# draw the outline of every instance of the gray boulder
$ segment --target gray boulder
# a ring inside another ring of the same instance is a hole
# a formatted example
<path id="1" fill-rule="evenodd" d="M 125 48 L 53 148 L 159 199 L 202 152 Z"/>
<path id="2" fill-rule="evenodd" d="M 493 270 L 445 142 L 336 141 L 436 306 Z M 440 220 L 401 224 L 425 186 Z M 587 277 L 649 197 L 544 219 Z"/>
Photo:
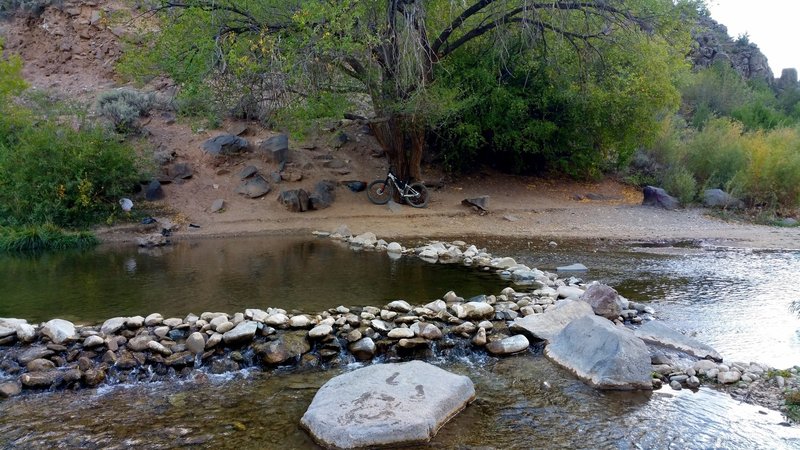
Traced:
<path id="1" fill-rule="evenodd" d="M 591 284 L 581 297 L 580 299 L 591 306 L 595 314 L 611 320 L 617 319 L 620 315 L 622 310 L 620 299 L 616 290 L 604 284 Z"/>
<path id="2" fill-rule="evenodd" d="M 265 195 L 271 191 L 271 187 L 265 179 L 259 175 L 256 175 L 242 182 L 235 190 L 236 193 L 240 194 L 252 199 L 261 197 L 261 196 Z"/>
<path id="3" fill-rule="evenodd" d="M 253 176 L 257 174 L 259 170 L 254 166 L 250 165 L 245 167 L 240 171 L 238 175 L 240 180 L 244 180 Z"/>
<path id="4" fill-rule="evenodd" d="M 16 382 L 4 382 L 0 384 L 0 398 L 6 398 L 15 396 L 21 394 L 21 386 Z"/>
<path id="5" fill-rule="evenodd" d="M 0 328 L 5 328 L 15 330 L 17 339 L 23 342 L 30 342 L 34 340 L 36 336 L 36 328 L 23 319 L 7 318 L 0 318 Z"/>
<path id="6" fill-rule="evenodd" d="M 541 314 L 535 314 L 515 319 L 509 328 L 511 332 L 523 334 L 533 339 L 550 341 L 564 329 L 570 322 L 581 317 L 594 315 L 592 308 L 588 303 L 582 301 L 572 300 L 561 300 Z"/>
<path id="7" fill-rule="evenodd" d="M 349 345 L 349 350 L 357 359 L 362 360 L 371 360 L 375 356 L 377 348 L 376 345 L 372 339 L 368 337 L 364 337 Z"/>
<path id="8" fill-rule="evenodd" d="M 643 190 L 644 197 L 642 203 L 643 206 L 650 206 L 661 207 L 665 209 L 672 210 L 678 208 L 680 202 L 675 198 L 671 196 L 663 189 L 651 186 L 645 186 Z"/>
<path id="9" fill-rule="evenodd" d="M 367 447 L 408 445 L 428 442 L 444 424 L 467 406 L 476 397 L 472 381 L 467 377 L 453 374 L 430 364 L 418 360 L 404 363 L 373 365 L 340 375 L 330 380 L 320 388 L 301 420 L 301 424 L 319 444 L 325 447 L 345 449 Z"/>
<path id="10" fill-rule="evenodd" d="M 170 177 L 177 180 L 183 180 L 191 178 L 193 175 L 193 170 L 190 164 L 185 162 L 179 162 L 181 163 L 176 163 L 171 166 L 168 171 Z"/>
<path id="11" fill-rule="evenodd" d="M 127 318 L 123 317 L 116 317 L 106 320 L 102 325 L 100 330 L 102 334 L 106 335 L 110 335 L 115 333 L 125 326 L 125 323 Z"/>
<path id="12" fill-rule="evenodd" d="M 185 345 L 187 350 L 194 354 L 198 354 L 203 352 L 205 348 L 205 340 L 203 334 L 199 332 L 194 332 L 187 337 Z"/>
<path id="13" fill-rule="evenodd" d="M 311 348 L 307 340 L 305 331 L 284 333 L 280 340 L 272 341 L 254 346 L 256 352 L 266 364 L 275 365 L 284 363 L 291 360 L 296 361 L 304 354 L 311 350 Z"/>
<path id="14" fill-rule="evenodd" d="M 17 361 L 21 364 L 25 365 L 31 361 L 41 358 L 45 358 L 50 356 L 54 354 L 54 352 L 44 346 L 36 345 L 25 350 L 17 356 Z"/>
<path id="15" fill-rule="evenodd" d="M 225 203 L 224 199 L 216 199 L 212 204 L 210 210 L 211 213 L 216 213 L 222 211 L 225 207 Z"/>
<path id="16" fill-rule="evenodd" d="M 40 332 L 45 335 L 55 344 L 61 344 L 68 340 L 77 338 L 74 324 L 68 321 L 61 319 L 54 319 L 45 323 Z"/>
<path id="17" fill-rule="evenodd" d="M 287 208 L 290 212 L 304 212 L 310 210 L 310 205 L 309 194 L 303 189 L 298 189 L 294 190 L 286 190 L 281 192 L 278 197 L 277 200 Z"/>
<path id="18" fill-rule="evenodd" d="M 520 352 L 528 348 L 529 346 L 529 341 L 524 335 L 516 335 L 504 339 L 490 342 L 486 346 L 486 348 L 489 353 L 496 355 L 508 355 Z M 482 328 L 478 330 L 484 330 Z"/>
<path id="19" fill-rule="evenodd" d="M 686 353 L 692 356 L 702 359 L 711 359 L 717 361 L 722 361 L 722 356 L 713 348 L 679 332 L 669 327 L 658 321 L 649 321 L 634 331 L 635 335 L 644 341 L 672 348 Z"/>
<path id="20" fill-rule="evenodd" d="M 482 196 L 474 198 L 467 198 L 462 201 L 462 205 L 471 207 L 475 208 L 479 211 L 484 212 L 488 212 L 489 197 L 487 194 L 486 196 Z"/>
<path id="21" fill-rule="evenodd" d="M 262 152 L 272 161 L 279 164 L 282 164 L 288 161 L 289 139 L 287 134 L 281 134 L 267 139 L 261 142 L 258 149 Z"/>
<path id="22" fill-rule="evenodd" d="M 145 188 L 145 198 L 150 201 L 159 200 L 164 198 L 164 192 L 161 183 L 156 179 L 152 179 Z"/>
<path id="23" fill-rule="evenodd" d="M 8 337 L 9 336 L 16 335 L 16 329 L 0 325 L 0 338 Z"/>
<path id="24" fill-rule="evenodd" d="M 319 182 L 315 185 L 314 192 L 309 198 L 310 205 L 310 209 L 319 210 L 329 207 L 335 201 L 335 189 L 336 185 L 333 181 L 324 180 Z"/>
<path id="25" fill-rule="evenodd" d="M 247 149 L 248 143 L 246 139 L 230 134 L 224 134 L 207 140 L 202 147 L 204 151 L 214 156 L 225 156 L 235 154 L 243 151 Z"/>
<path id="26" fill-rule="evenodd" d="M 574 320 L 552 339 L 545 349 L 545 355 L 557 364 L 569 370 L 586 383 L 599 389 L 626 390 L 652 389 L 650 355 L 644 342 L 627 329 L 615 326 L 609 321 L 597 316 L 591 315 Z"/>
<path id="27" fill-rule="evenodd" d="M 255 335 L 258 328 L 258 323 L 254 321 L 243 321 L 230 330 L 223 334 L 223 340 L 227 345 L 239 344 L 251 341 Z"/>
<path id="28" fill-rule="evenodd" d="M 708 189 L 704 191 L 703 198 L 703 202 L 706 207 L 737 208 L 743 208 L 744 204 L 742 201 L 719 189 Z"/>

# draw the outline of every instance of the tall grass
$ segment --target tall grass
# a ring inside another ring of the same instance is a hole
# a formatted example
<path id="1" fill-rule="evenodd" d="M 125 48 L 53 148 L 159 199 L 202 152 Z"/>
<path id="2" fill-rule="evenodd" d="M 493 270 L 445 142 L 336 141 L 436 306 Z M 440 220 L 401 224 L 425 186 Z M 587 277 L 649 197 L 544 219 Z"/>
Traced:
<path id="1" fill-rule="evenodd" d="M 52 224 L 17 227 L 0 227 L 0 252 L 24 252 L 48 250 L 60 250 L 78 248 L 88 248 L 96 245 L 100 242 L 92 233 L 84 231 L 80 232 L 68 232 Z"/>

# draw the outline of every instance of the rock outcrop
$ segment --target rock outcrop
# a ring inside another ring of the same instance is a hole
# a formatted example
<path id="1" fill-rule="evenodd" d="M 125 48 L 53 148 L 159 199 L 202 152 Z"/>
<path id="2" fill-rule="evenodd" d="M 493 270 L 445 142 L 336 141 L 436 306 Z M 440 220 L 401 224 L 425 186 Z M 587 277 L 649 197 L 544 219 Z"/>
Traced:
<path id="1" fill-rule="evenodd" d="M 747 80 L 761 80 L 770 85 L 774 85 L 774 76 L 770 68 L 766 57 L 757 46 L 744 37 L 733 40 L 728 34 L 728 28 L 707 16 L 701 16 L 693 32 L 693 36 L 696 43 L 695 47 L 690 55 L 696 67 L 708 67 L 718 62 L 727 63 Z"/>

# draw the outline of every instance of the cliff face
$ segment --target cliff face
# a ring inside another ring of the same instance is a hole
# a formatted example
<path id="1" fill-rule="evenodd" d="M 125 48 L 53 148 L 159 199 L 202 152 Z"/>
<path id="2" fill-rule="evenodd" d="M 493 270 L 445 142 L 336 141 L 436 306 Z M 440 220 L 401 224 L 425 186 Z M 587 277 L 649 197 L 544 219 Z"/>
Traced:
<path id="1" fill-rule="evenodd" d="M 760 50 L 757 45 L 744 39 L 732 39 L 729 35 L 726 27 L 707 16 L 702 16 L 699 20 L 697 26 L 693 32 L 694 39 L 697 44 L 690 55 L 696 67 L 707 67 L 718 61 L 727 61 L 739 73 L 746 79 L 762 80 L 772 87 L 775 83 L 774 76 L 769 66 L 767 58 Z"/>

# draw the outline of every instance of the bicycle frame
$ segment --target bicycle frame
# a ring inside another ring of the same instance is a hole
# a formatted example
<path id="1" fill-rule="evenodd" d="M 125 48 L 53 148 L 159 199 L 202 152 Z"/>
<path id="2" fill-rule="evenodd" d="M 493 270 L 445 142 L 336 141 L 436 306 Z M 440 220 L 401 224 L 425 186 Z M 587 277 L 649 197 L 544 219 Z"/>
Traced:
<path id="1" fill-rule="evenodd" d="M 391 183 L 394 187 L 401 197 L 406 198 L 413 197 L 419 194 L 419 193 L 410 188 L 411 183 L 402 181 L 390 170 L 387 174 L 387 177 L 385 183 L 387 186 Z"/>

